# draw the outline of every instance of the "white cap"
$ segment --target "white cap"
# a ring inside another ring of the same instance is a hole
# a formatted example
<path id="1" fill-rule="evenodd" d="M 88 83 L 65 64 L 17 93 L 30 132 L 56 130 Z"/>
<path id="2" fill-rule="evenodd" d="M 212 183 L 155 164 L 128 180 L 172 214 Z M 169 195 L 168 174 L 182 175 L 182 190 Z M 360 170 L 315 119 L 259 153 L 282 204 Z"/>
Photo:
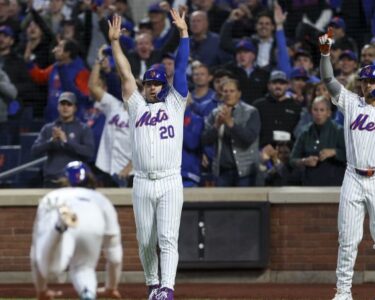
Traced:
<path id="1" fill-rule="evenodd" d="M 291 134 L 289 132 L 283 131 L 273 131 L 273 140 L 277 142 L 287 142 L 291 140 Z"/>

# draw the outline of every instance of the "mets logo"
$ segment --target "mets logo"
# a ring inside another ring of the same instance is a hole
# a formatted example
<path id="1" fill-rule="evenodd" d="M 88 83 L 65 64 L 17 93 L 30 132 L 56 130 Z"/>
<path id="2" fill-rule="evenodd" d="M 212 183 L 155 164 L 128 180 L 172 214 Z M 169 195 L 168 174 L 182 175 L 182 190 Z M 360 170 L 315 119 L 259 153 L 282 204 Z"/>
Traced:
<path id="1" fill-rule="evenodd" d="M 150 76 L 151 78 L 155 78 L 156 76 L 156 72 L 153 70 L 150 71 Z"/>
<path id="2" fill-rule="evenodd" d="M 368 76 L 371 75 L 372 69 L 370 68 L 365 68 L 364 70 L 364 74 Z"/>

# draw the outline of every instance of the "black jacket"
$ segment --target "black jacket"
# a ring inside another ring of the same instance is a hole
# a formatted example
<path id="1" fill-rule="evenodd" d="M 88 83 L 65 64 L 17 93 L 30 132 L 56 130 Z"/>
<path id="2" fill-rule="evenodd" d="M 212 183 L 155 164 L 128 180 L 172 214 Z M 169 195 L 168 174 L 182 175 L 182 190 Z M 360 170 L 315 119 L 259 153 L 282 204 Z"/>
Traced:
<path id="1" fill-rule="evenodd" d="M 295 127 L 299 121 L 301 108 L 293 99 L 289 98 L 282 101 L 278 101 L 271 96 L 270 94 L 265 97 L 257 100 L 252 104 L 258 109 L 260 116 L 262 125 L 260 135 L 260 146 L 262 147 L 273 142 L 273 131 L 276 130 L 286 131 L 292 134 Z"/>

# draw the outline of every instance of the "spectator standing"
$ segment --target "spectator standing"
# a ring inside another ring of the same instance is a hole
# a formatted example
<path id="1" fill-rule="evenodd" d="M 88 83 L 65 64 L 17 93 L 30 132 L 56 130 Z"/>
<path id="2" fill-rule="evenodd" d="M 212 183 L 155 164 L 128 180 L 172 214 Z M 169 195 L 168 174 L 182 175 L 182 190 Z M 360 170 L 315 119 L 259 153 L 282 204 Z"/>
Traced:
<path id="1" fill-rule="evenodd" d="M 192 92 L 191 90 L 191 94 L 193 101 L 193 109 L 195 109 L 195 106 L 200 104 L 205 101 L 209 100 L 213 98 L 215 94 L 214 89 L 210 88 L 210 84 L 212 80 L 212 76 L 208 67 L 197 61 L 192 63 L 192 79 L 194 86 Z"/>
<path id="2" fill-rule="evenodd" d="M 358 47 L 356 41 L 350 37 L 346 34 L 346 25 L 344 19 L 340 17 L 336 17 L 332 18 L 328 26 L 329 26 L 333 28 L 333 36 L 334 42 L 336 45 L 338 47 L 345 50 L 350 50 L 357 54 L 358 54 Z"/>
<path id="3" fill-rule="evenodd" d="M 268 84 L 268 94 L 264 97 L 259 99 L 254 102 L 254 106 L 258 109 L 262 125 L 260 133 L 260 146 L 263 147 L 273 142 L 273 131 L 278 130 L 285 131 L 292 134 L 294 128 L 297 124 L 300 116 L 301 106 L 295 102 L 292 98 L 288 97 L 287 92 L 289 82 L 285 73 L 281 71 L 272 71 Z"/>
<path id="4" fill-rule="evenodd" d="M 210 67 L 219 64 L 222 60 L 223 53 L 221 51 L 219 34 L 209 31 L 209 22 L 206 11 L 194 11 L 190 16 L 190 29 L 191 33 L 190 42 L 191 46 L 190 47 L 191 57 L 193 60 L 197 60 L 206 65 Z"/>
<path id="5" fill-rule="evenodd" d="M 215 0 L 192 0 L 193 7 L 193 11 L 198 10 L 205 12 L 207 15 L 209 27 L 209 31 L 216 33 L 219 33 L 222 25 L 223 23 L 227 18 L 229 14 L 229 11 L 222 9 L 217 5 L 216 6 Z"/>
<path id="6" fill-rule="evenodd" d="M 204 127 L 204 121 L 202 117 L 195 113 L 192 109 L 192 101 L 189 97 L 187 104 L 184 115 L 184 129 L 182 156 L 181 173 L 184 187 L 198 187 L 201 179 L 201 158 L 202 154 L 201 141 L 201 135 L 203 131 Z"/>
<path id="7" fill-rule="evenodd" d="M 89 71 L 87 70 L 83 61 L 79 56 L 79 49 L 77 43 L 71 40 L 61 40 L 53 50 L 56 62 L 46 68 L 42 69 L 31 60 L 31 57 L 25 57 L 28 62 L 29 73 L 34 81 L 39 84 L 48 86 L 48 95 L 47 104 L 45 110 L 45 118 L 47 122 L 49 122 L 57 118 L 58 114 L 57 109 L 57 104 L 59 96 L 62 92 L 67 91 L 74 93 L 78 97 L 77 107 L 79 117 L 83 116 L 83 112 L 88 99 L 88 85 Z"/>
<path id="8" fill-rule="evenodd" d="M 312 113 L 313 123 L 309 125 L 297 140 L 293 148 L 291 156 L 291 165 L 294 167 L 304 167 L 304 173 L 302 183 L 305 186 L 341 186 L 345 172 L 346 164 L 345 145 L 343 128 L 331 120 L 331 106 L 329 101 L 324 97 L 316 97 L 312 104 Z"/>
<path id="9" fill-rule="evenodd" d="M 43 126 L 39 135 L 31 148 L 31 152 L 34 157 L 39 157 L 47 154 L 47 160 L 44 164 L 43 170 L 44 184 L 45 187 L 59 187 L 57 180 L 64 175 L 64 168 L 70 161 L 79 160 L 87 162 L 94 158 L 94 141 L 93 134 L 89 128 L 78 120 L 75 116 L 77 109 L 76 105 L 77 101 L 76 96 L 70 92 L 63 92 L 58 99 L 58 109 L 59 117 L 54 121 Z"/>
<path id="10" fill-rule="evenodd" d="M 241 101 L 241 93 L 237 80 L 227 80 L 223 85 L 224 104 L 213 110 L 205 121 L 205 128 L 202 137 L 202 142 L 206 145 L 216 145 L 216 156 L 213 161 L 213 172 L 217 179 L 217 186 L 254 186 L 255 184 L 259 160 L 258 141 L 261 124 L 257 109 Z"/>
<path id="11" fill-rule="evenodd" d="M 127 187 L 127 181 L 132 170 L 131 155 L 131 147 L 129 123 L 129 117 L 128 113 L 125 109 L 123 102 L 107 92 L 105 81 L 101 80 L 100 76 L 100 72 L 103 67 L 105 57 L 102 54 L 102 48 L 98 52 L 98 58 L 92 69 L 89 82 L 89 87 L 90 93 L 96 102 L 95 107 L 102 111 L 105 115 L 106 119 L 97 155 L 95 164 L 98 168 L 112 177 L 114 181 L 118 180 L 117 184 L 123 187 Z"/>
<path id="12" fill-rule="evenodd" d="M 12 29 L 8 26 L 0 26 L 0 66 L 7 74 L 11 82 L 15 85 L 18 92 L 18 100 L 22 103 L 26 105 L 33 105 L 33 103 L 45 103 L 45 99 L 43 99 L 43 93 L 39 90 L 37 85 L 33 82 L 28 73 L 26 64 L 22 57 L 18 55 L 14 48 L 15 40 L 15 35 Z"/>
<path id="13" fill-rule="evenodd" d="M 350 76 L 356 74 L 358 69 L 358 60 L 357 56 L 353 51 L 349 50 L 345 50 L 339 55 L 338 70 L 339 74 L 337 75 L 337 79 L 345 86 L 348 82 Z"/>
<path id="14" fill-rule="evenodd" d="M 222 66 L 234 74 L 240 85 L 242 96 L 242 100 L 249 104 L 251 104 L 257 99 L 261 97 L 266 93 L 267 89 L 267 83 L 269 76 L 269 72 L 261 68 L 259 68 L 255 62 L 256 60 L 257 54 L 255 45 L 249 40 L 244 39 L 237 42 L 235 49 L 235 62 L 227 64 Z"/>

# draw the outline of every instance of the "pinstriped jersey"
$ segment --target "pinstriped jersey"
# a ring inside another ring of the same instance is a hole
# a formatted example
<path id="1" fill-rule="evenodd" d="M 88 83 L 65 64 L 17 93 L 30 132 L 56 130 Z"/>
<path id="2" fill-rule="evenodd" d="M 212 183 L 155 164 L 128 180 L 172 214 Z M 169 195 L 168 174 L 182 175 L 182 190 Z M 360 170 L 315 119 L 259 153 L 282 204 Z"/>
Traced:
<path id="1" fill-rule="evenodd" d="M 131 132 L 132 152 L 132 162 L 135 171 L 149 172 L 163 171 L 173 169 L 179 169 L 181 165 L 183 134 L 183 121 L 186 102 L 186 97 L 181 96 L 172 86 L 164 102 L 150 103 L 146 102 L 144 97 L 136 90 L 125 102 L 129 113 L 129 124 Z"/>
<path id="2" fill-rule="evenodd" d="M 349 91 L 342 86 L 341 89 L 340 94 L 337 99 L 332 98 L 332 102 L 337 105 L 339 109 L 344 115 L 344 127 L 345 139 L 346 153 L 348 164 L 354 168 L 363 169 L 375 168 L 375 153 L 374 149 L 375 141 L 375 107 L 366 103 L 364 98 L 356 94 Z"/>

